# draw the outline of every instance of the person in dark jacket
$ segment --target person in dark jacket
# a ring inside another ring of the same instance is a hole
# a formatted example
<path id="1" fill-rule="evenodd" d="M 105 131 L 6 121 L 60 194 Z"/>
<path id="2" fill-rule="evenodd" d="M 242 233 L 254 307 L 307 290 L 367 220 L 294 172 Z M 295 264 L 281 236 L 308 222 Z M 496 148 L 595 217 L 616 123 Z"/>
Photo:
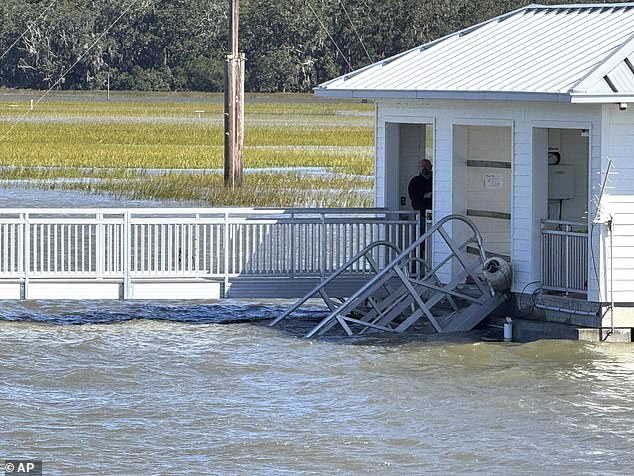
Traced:
<path id="1" fill-rule="evenodd" d="M 408 185 L 408 192 L 412 205 L 413 209 L 418 210 L 420 214 L 420 223 L 421 235 L 425 233 L 426 229 L 426 211 L 432 209 L 432 163 L 427 159 L 422 159 L 419 163 L 420 174 L 411 179 Z M 415 265 L 411 271 L 415 274 L 424 274 L 424 268 Z M 425 242 L 420 244 L 419 253 L 419 257 L 424 259 L 425 255 Z"/>
<path id="2" fill-rule="evenodd" d="M 413 209 L 418 210 L 420 213 L 421 222 L 424 232 L 426 210 L 432 210 L 432 163 L 427 159 L 422 159 L 419 164 L 420 173 L 411 179 L 408 186 L 408 192 L 412 205 Z"/>

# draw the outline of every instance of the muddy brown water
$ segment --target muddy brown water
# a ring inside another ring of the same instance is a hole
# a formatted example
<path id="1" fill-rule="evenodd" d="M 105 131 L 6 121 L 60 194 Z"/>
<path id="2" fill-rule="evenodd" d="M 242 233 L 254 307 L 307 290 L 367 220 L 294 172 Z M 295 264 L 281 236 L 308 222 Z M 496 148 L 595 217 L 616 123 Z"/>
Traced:
<path id="1" fill-rule="evenodd" d="M 337 337 L 307 341 L 299 336 L 309 323 L 302 320 L 279 329 L 266 327 L 265 322 L 281 313 L 287 304 L 279 301 L 165 302 L 5 302 L 0 302 L 0 458 L 26 458 L 42 460 L 46 475 L 301 474 L 631 474 L 634 460 L 634 347 L 627 344 L 596 344 L 562 341 L 542 341 L 525 344 L 494 342 L 480 332 L 441 338 L 422 334 L 402 337 L 369 336 L 353 340 Z M 36 206 L 40 202 L 64 207 L 64 196 L 35 190 L 39 201 L 33 204 L 25 194 L 3 195 L 5 204 L 20 199 L 18 206 Z M 101 206 L 128 206 L 102 197 Z M 66 194 L 75 204 L 80 197 Z"/>

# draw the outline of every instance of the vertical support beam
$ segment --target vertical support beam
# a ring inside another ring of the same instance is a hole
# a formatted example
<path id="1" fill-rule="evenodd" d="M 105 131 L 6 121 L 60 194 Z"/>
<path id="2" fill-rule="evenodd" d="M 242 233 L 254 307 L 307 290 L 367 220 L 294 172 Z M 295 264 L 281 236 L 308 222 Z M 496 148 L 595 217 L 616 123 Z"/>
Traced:
<path id="1" fill-rule="evenodd" d="M 524 287 L 527 283 L 535 281 L 540 284 L 544 276 L 543 261 L 545 249 L 542 244 L 544 239 L 542 220 L 548 218 L 548 129 L 540 127 L 532 127 L 530 131 L 524 131 L 525 134 L 531 133 L 532 147 L 532 154 L 529 171 L 531 178 L 531 188 L 526 191 L 523 196 L 518 196 L 519 191 L 515 192 L 514 202 L 516 210 L 512 211 L 512 232 L 516 238 L 513 246 L 524 248 L 528 261 L 528 270 L 530 275 L 525 278 L 525 283 L 518 283 L 518 289 L 520 284 Z M 524 236 L 525 219 L 520 217 L 522 207 L 530 206 L 530 236 Z M 514 249 L 515 256 L 521 256 L 522 250 Z M 525 174 L 516 167 L 513 171 L 514 174 Z M 521 183 L 522 178 L 518 176 L 514 183 Z M 518 277 L 515 272 L 514 285 Z M 530 293 L 536 288 L 525 290 Z"/>
<path id="2" fill-rule="evenodd" d="M 223 291 L 225 297 L 229 289 L 229 264 L 230 242 L 229 235 L 230 231 L 229 214 L 228 212 L 224 212 L 224 234 L 223 238 L 224 254 L 223 261 L 224 271 L 223 269 L 224 277 L 224 289 Z"/>
<path id="3" fill-rule="evenodd" d="M 96 228 L 95 245 L 96 273 L 98 278 L 102 278 L 104 273 L 105 265 L 105 239 L 104 228 L 103 213 L 96 213 L 96 220 L 97 221 Z"/>
<path id="4" fill-rule="evenodd" d="M 290 217 L 289 229 L 290 231 L 290 266 L 288 271 L 290 276 L 294 277 L 296 268 L 295 264 L 296 258 L 296 243 L 295 241 L 296 231 L 295 214 L 291 212 Z"/>
<path id="5" fill-rule="evenodd" d="M 199 245 L 200 237 L 200 214 L 196 212 L 195 218 L 195 222 L 193 232 L 193 251 L 192 251 L 194 263 L 193 264 L 193 270 L 198 276 L 200 269 L 200 263 L 201 261 Z"/>
<path id="6" fill-rule="evenodd" d="M 132 230 L 131 228 L 130 211 L 124 211 L 124 222 L 123 226 L 124 232 L 123 255 L 123 270 L 124 274 L 123 291 L 123 299 L 129 299 L 131 296 L 131 262 L 132 264 L 131 255 L 131 236 Z"/>
<path id="7" fill-rule="evenodd" d="M 321 211 L 320 214 L 320 232 L 312 239 L 317 239 L 317 235 L 319 237 L 321 246 L 320 251 L 320 281 L 324 280 L 326 276 L 326 257 L 327 251 L 326 244 L 326 238 L 327 234 L 326 229 L 326 221 L 325 212 Z"/>
<path id="8" fill-rule="evenodd" d="M 244 85 L 245 55 L 238 52 L 239 6 L 239 0 L 231 0 L 229 16 L 229 46 L 231 51 L 226 57 L 225 71 L 224 120 L 225 131 L 224 144 L 224 186 L 233 188 L 242 184 L 243 174 L 244 113 Z"/>
<path id="9" fill-rule="evenodd" d="M 22 215 L 23 225 L 23 237 L 22 235 L 23 252 L 24 262 L 23 260 L 24 285 L 21 294 L 21 299 L 29 299 L 29 290 L 31 258 L 30 250 L 31 246 L 31 229 L 29 212 Z"/>

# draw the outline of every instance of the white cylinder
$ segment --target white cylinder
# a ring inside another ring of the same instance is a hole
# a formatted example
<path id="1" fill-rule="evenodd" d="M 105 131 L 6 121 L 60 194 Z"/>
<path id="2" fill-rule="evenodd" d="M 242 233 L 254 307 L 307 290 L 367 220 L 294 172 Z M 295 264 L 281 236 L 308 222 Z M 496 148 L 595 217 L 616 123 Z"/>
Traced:
<path id="1" fill-rule="evenodd" d="M 511 342 L 512 340 L 512 322 L 510 318 L 507 318 L 505 324 L 504 322 L 503 330 L 503 334 L 504 342 Z"/>

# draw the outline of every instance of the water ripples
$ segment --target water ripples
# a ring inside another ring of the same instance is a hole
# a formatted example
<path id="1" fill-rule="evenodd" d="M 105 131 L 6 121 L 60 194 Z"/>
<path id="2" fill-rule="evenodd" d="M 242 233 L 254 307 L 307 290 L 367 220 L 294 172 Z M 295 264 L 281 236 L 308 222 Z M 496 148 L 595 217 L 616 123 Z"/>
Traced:
<path id="1" fill-rule="evenodd" d="M 0 364 L 5 384 L 0 390 L 0 451 L 7 457 L 43 458 L 45 474 L 76 475 L 174 474 L 186 468 L 196 474 L 410 474 L 435 473 L 540 474 L 551 470 L 563 474 L 625 474 L 634 462 L 631 452 L 634 423 L 634 359 L 630 346 L 584 344 L 564 341 L 545 341 L 528 344 L 483 343 L 478 332 L 442 338 L 422 333 L 408 336 L 308 340 L 299 338 L 318 315 L 317 311 L 306 311 L 303 322 L 288 322 L 283 330 L 269 328 L 264 324 L 283 310 L 281 303 L 227 303 L 89 303 L 55 302 L 3 304 L 0 311 Z"/>

